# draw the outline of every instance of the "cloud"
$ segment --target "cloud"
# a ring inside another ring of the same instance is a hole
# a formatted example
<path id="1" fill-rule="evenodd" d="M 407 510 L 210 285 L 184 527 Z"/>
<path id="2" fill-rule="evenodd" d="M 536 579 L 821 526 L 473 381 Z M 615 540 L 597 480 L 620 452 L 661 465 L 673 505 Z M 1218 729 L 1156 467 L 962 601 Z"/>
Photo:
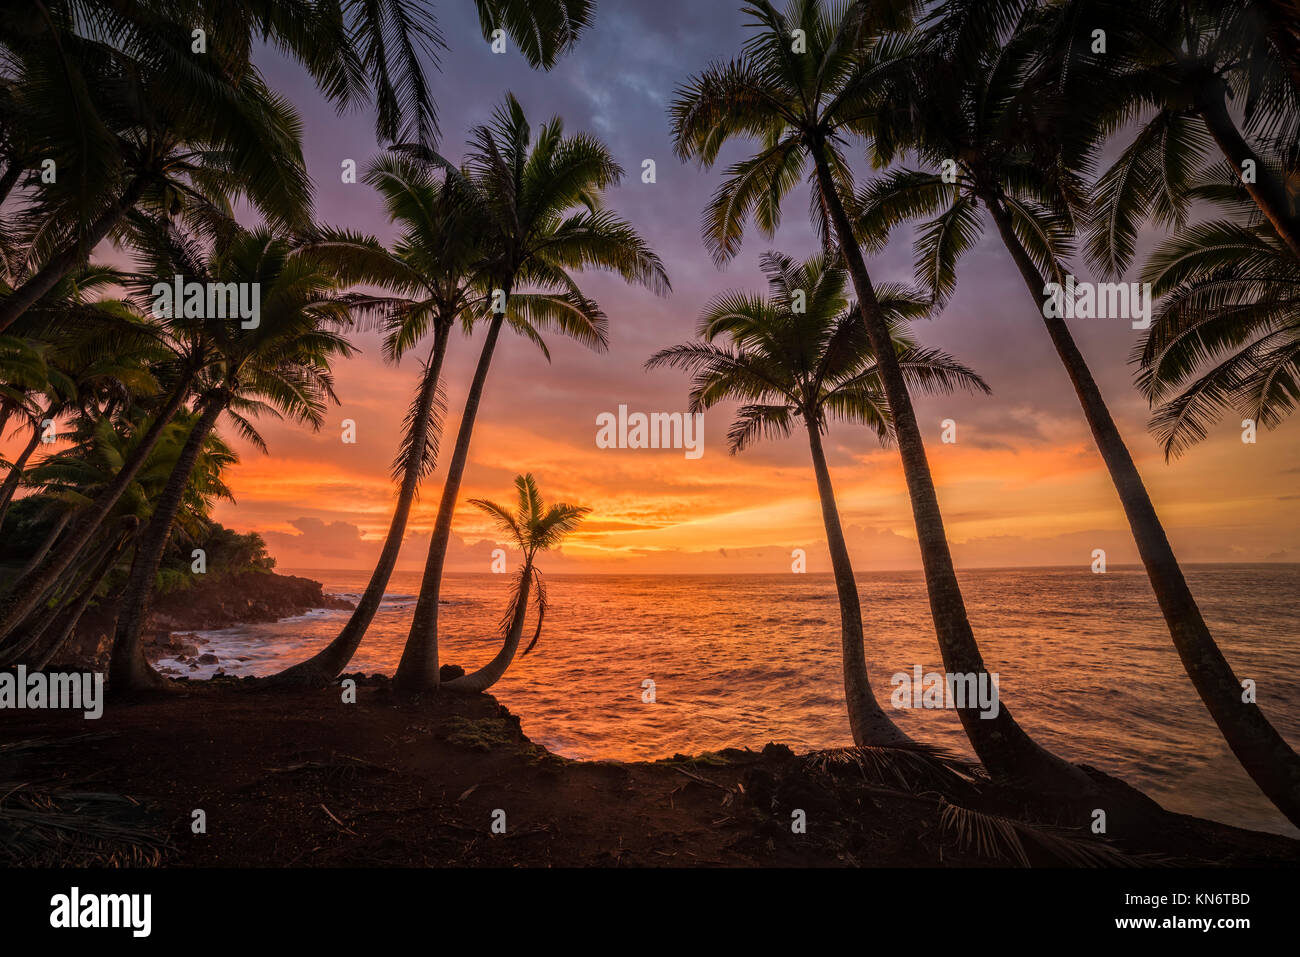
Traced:
<path id="1" fill-rule="evenodd" d="M 381 536 L 367 537 L 358 525 L 345 521 L 325 521 L 312 517 L 303 516 L 286 521 L 296 532 L 271 531 L 261 532 L 279 568 L 326 568 L 365 570 L 376 565 L 384 540 Z M 472 536 L 468 539 L 453 533 L 448 546 L 446 568 L 450 571 L 488 571 L 495 548 L 506 546 L 490 537 Z M 431 537 L 428 532 L 407 531 L 397 565 L 402 570 L 421 570 L 426 560 Z M 559 552 L 551 562 L 564 561 Z"/>
<path id="2" fill-rule="evenodd" d="M 352 523 L 341 521 L 326 522 L 316 518 L 301 517 L 289 520 L 288 524 L 297 530 L 297 534 L 272 531 L 262 533 L 272 554 L 279 556 L 291 554 L 296 557 L 354 558 L 359 561 L 376 550 L 377 543 L 364 541 L 360 528 Z"/>

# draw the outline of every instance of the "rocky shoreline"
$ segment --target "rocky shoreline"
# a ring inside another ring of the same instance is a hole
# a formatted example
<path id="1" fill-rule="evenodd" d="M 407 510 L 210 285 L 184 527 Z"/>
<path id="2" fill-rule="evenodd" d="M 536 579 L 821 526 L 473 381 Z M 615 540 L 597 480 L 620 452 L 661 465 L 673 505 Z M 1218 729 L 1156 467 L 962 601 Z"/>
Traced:
<path id="1" fill-rule="evenodd" d="M 196 665 L 217 663 L 214 657 L 201 654 L 194 632 L 277 621 L 319 609 L 352 610 L 353 602 L 324 592 L 322 583 L 310 579 L 270 572 L 247 572 L 203 581 L 190 588 L 157 596 L 152 603 L 144 640 L 146 657 L 153 663 L 163 658 L 184 659 Z M 52 666 L 75 670 L 103 670 L 107 665 L 116 617 L 116 603 L 110 602 L 88 611 Z"/>

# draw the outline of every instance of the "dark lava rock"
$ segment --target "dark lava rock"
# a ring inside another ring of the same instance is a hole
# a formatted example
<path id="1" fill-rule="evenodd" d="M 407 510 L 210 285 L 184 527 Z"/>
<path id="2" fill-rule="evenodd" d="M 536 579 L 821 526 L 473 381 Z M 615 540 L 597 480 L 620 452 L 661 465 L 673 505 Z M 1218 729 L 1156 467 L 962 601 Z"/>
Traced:
<path id="1" fill-rule="evenodd" d="M 220 576 L 196 576 L 193 586 L 154 596 L 143 642 L 145 657 L 152 663 L 164 658 L 190 658 L 198 653 L 197 637 L 190 632 L 225 628 L 250 623 L 269 623 L 317 609 L 351 610 L 355 605 L 344 599 L 324 593 L 321 583 L 301 577 L 254 571 Z M 94 604 L 83 616 L 75 631 L 51 665 L 57 670 L 104 670 L 107 666 L 115 632 L 117 602 L 109 600 Z"/>
<path id="2" fill-rule="evenodd" d="M 309 579 L 263 572 L 249 572 L 241 574 L 198 581 L 193 587 L 157 596 L 152 607 L 151 624 L 172 631 L 217 629 L 242 624 L 271 622 L 303 614 L 312 609 L 353 609 L 352 603 L 338 597 L 325 594 L 320 583 Z"/>
<path id="3" fill-rule="evenodd" d="M 781 763 L 793 759 L 794 755 L 793 750 L 786 745 L 773 742 L 769 742 L 763 749 L 761 753 L 763 759 L 767 761 Z"/>

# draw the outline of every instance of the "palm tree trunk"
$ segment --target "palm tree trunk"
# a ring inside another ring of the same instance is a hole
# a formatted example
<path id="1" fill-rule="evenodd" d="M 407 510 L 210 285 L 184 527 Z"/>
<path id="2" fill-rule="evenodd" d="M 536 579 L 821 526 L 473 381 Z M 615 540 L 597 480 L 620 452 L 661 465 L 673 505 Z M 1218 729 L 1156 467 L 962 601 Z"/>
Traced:
<path id="1" fill-rule="evenodd" d="M 1095 441 L 1112 478 L 1175 647 L 1189 678 L 1237 759 L 1260 788 L 1293 823 L 1300 827 L 1300 757 L 1283 739 L 1256 704 L 1242 701 L 1242 686 L 1214 640 L 1191 593 L 1143 481 L 1085 361 L 1062 319 L 1044 317 L 1045 325 L 1075 389 Z M 1035 302 L 1041 304 L 1045 281 L 1014 234 L 1009 214 L 996 200 L 987 202 L 1002 239 L 1020 271 Z"/>
<path id="2" fill-rule="evenodd" d="M 61 577 L 40 595 L 32 612 L 14 628 L 8 638 L 8 647 L 12 647 L 18 642 L 23 640 L 17 636 L 29 635 L 47 621 L 54 610 L 63 606 L 70 595 L 74 593 L 97 560 L 98 553 L 92 545 L 76 560 L 70 564 Z"/>
<path id="3" fill-rule="evenodd" d="M 864 634 L 858 590 L 841 525 L 818 424 L 810 419 L 806 422 L 832 566 L 840 605 L 843 673 L 850 728 L 855 745 L 892 746 L 912 743 L 881 708 L 871 689 L 864 647 Z"/>
<path id="4" fill-rule="evenodd" d="M 109 673 L 110 686 L 115 694 L 156 687 L 163 682 L 145 660 L 141 638 L 148 613 L 155 578 L 191 475 L 207 438 L 225 407 L 224 400 L 211 396 L 206 403 L 202 416 L 189 433 L 163 491 L 155 504 L 151 518 L 137 545 L 117 622 Z"/>
<path id="5" fill-rule="evenodd" d="M 532 560 L 529 556 L 522 568 L 519 588 L 512 620 L 502 648 L 489 664 L 474 672 L 451 680 L 442 685 L 443 689 L 456 692 L 481 693 L 493 686 L 504 674 L 513 660 L 519 646 L 526 617 L 532 578 Z"/>
<path id="6" fill-rule="evenodd" d="M 33 633 L 48 624 L 51 615 L 64 603 L 64 599 L 76 590 L 93 560 L 93 556 L 81 561 L 72 563 L 60 579 L 56 581 L 39 597 L 33 610 L 11 633 L 9 644 L 0 654 L 0 663 L 16 657 L 31 646 Z M 71 517 L 72 510 L 63 513 L 38 550 L 27 562 L 20 574 L 25 575 L 34 567 Z M 25 633 L 29 639 L 21 638 Z"/>
<path id="7" fill-rule="evenodd" d="M 94 565 L 100 553 L 96 541 L 92 541 L 40 598 L 38 605 L 61 605 L 72 589 L 72 583 L 79 581 L 90 567 Z M 21 632 L 25 627 L 21 625 L 15 630 Z M 32 614 L 40 614 L 40 607 Z M 111 538 L 111 534 L 104 539 Z"/>
<path id="8" fill-rule="evenodd" d="M 38 271 L 0 302 L 0 333 L 6 329 L 43 296 L 56 286 L 60 280 L 86 261 L 91 252 L 139 201 L 147 185 L 146 177 L 136 176 L 130 182 L 121 196 L 92 222 L 87 230 L 62 250 L 50 258 Z"/>
<path id="9" fill-rule="evenodd" d="M 45 538 L 29 558 L 19 573 L 19 577 L 29 574 L 45 556 L 69 523 L 74 513 L 75 509 L 65 509 L 51 527 Z"/>
<path id="10" fill-rule="evenodd" d="M 38 606 L 15 630 L 8 645 L 0 653 L 0 666 L 16 663 L 30 650 L 49 629 L 54 619 L 66 606 L 66 599 L 77 591 L 90 575 L 96 562 L 95 556 L 91 555 L 73 564 L 59 583 L 42 596 Z"/>
<path id="11" fill-rule="evenodd" d="M 439 684 L 437 626 L 440 586 L 459 489 L 467 459 L 475 420 L 496 344 L 504 319 L 504 313 L 492 317 L 468 394 L 432 535 L 413 620 L 394 680 L 399 688 L 409 691 L 435 691 Z"/>
<path id="12" fill-rule="evenodd" d="M 1284 187 L 1252 149 L 1238 130 L 1227 108 L 1222 92 L 1216 89 L 1199 91 L 1196 99 L 1197 109 L 1224 156 L 1234 165 L 1237 175 L 1241 175 L 1243 161 L 1252 160 L 1255 167 L 1255 182 L 1242 182 L 1254 202 L 1295 257 L 1300 262 L 1300 217 L 1293 212 L 1293 205 L 1287 198 Z"/>
<path id="13" fill-rule="evenodd" d="M 26 635 L 0 656 L 0 663 L 6 666 L 19 663 L 49 635 L 58 635 L 64 625 L 69 622 L 69 614 L 80 607 L 71 621 L 72 626 L 90 600 L 80 604 L 79 591 L 89 581 L 92 593 L 106 574 L 121 547 L 106 542 L 104 552 L 95 558 L 79 564 L 69 576 L 63 601 L 45 609 L 40 609 L 30 617 L 17 632 Z M 32 664 L 36 671 L 42 666 Z"/>
<path id="14" fill-rule="evenodd" d="M 885 320 L 826 159 L 823 144 L 817 142 L 810 147 L 816 164 L 820 194 L 854 285 L 862 319 L 875 355 L 890 409 L 912 506 L 936 634 L 947 673 L 976 675 L 979 682 L 991 681 L 970 625 L 955 572 L 919 426 Z M 982 764 L 995 776 L 1025 781 L 1039 788 L 1077 793 L 1092 786 L 1085 773 L 1042 748 L 1019 726 L 1006 704 L 1001 704 L 996 718 L 983 718 L 975 704 L 956 709 L 965 731 Z"/>
<path id="15" fill-rule="evenodd" d="M 73 633 L 100 586 L 117 563 L 124 545 L 120 544 L 106 552 L 90 581 L 78 599 L 66 608 L 51 629 L 51 637 L 33 665 L 34 670 L 41 671 L 45 669 Z"/>
<path id="16" fill-rule="evenodd" d="M 62 543 L 33 571 L 11 583 L 6 590 L 6 602 L 0 615 L 0 640 L 4 639 L 35 607 L 37 603 L 87 545 L 121 497 L 130 486 L 188 395 L 190 382 L 188 378 L 178 386 L 157 415 L 132 455 L 122 466 L 113 480 L 71 525 Z"/>
<path id="17" fill-rule="evenodd" d="M 433 409 L 451 326 L 450 322 L 440 325 L 423 379 L 412 429 L 412 439 L 403 470 L 403 478 L 396 506 L 382 551 L 367 587 L 349 620 L 337 637 L 313 657 L 272 677 L 272 681 L 322 683 L 331 681 L 341 673 L 353 656 L 380 605 L 399 556 L 412 503 L 421 478 L 426 437 L 433 417 Z"/>
<path id="18" fill-rule="evenodd" d="M 33 422 L 33 432 L 29 443 L 11 465 L 9 473 L 0 489 L 0 528 L 4 527 L 3 522 L 23 475 L 26 464 L 34 453 L 40 441 L 41 430 L 38 423 Z"/>

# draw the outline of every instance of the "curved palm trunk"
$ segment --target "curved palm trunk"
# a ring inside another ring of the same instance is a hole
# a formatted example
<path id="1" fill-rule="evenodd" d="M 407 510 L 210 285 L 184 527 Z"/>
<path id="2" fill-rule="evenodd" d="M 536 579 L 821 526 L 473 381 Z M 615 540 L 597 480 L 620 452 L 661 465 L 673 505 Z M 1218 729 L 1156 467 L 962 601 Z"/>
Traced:
<path id="1" fill-rule="evenodd" d="M 433 409 L 451 325 L 447 323 L 439 328 L 420 392 L 415 419 L 412 425 L 413 440 L 403 467 L 403 479 L 396 506 L 382 551 L 367 587 L 349 620 L 337 637 L 313 657 L 272 677 L 271 681 L 318 683 L 331 681 L 341 673 L 353 656 L 380 605 L 399 556 L 410 511 L 421 476 L 425 439 L 433 417 Z"/>
<path id="2" fill-rule="evenodd" d="M 112 230 L 136 204 L 144 193 L 147 182 L 145 177 L 138 176 L 132 179 L 121 196 L 92 222 L 86 232 L 48 260 L 41 268 L 0 303 L 0 333 L 6 329 L 43 296 L 55 287 L 59 281 L 86 261 L 91 252 Z"/>
<path id="3" fill-rule="evenodd" d="M 494 315 L 491 321 L 466 401 L 433 532 L 412 624 L 394 680 L 398 687 L 408 691 L 437 690 L 439 683 L 437 632 L 439 593 L 454 512 L 467 457 L 475 419 L 504 315 Z"/>
<path id="4" fill-rule="evenodd" d="M 28 574 L 36 567 L 49 551 L 72 519 L 74 513 L 74 509 L 67 509 L 60 515 L 38 547 L 29 558 L 19 573 L 20 578 Z"/>
<path id="5" fill-rule="evenodd" d="M 0 665 L 8 665 L 20 662 L 52 628 L 56 620 L 66 611 L 69 601 L 89 578 L 102 558 L 91 555 L 73 564 L 61 582 L 41 598 L 40 606 L 14 631 L 9 644 L 0 652 Z"/>
<path id="6" fill-rule="evenodd" d="M 474 672 L 443 683 L 441 687 L 446 690 L 458 692 L 479 693 L 486 691 L 502 677 L 512 662 L 520 643 L 526 616 L 532 578 L 532 559 L 528 558 L 521 571 L 521 579 L 513 617 L 502 648 L 489 664 Z"/>
<path id="7" fill-rule="evenodd" d="M 54 630 L 52 638 L 35 663 L 35 670 L 44 670 L 70 637 L 102 583 L 117 563 L 128 536 L 122 544 L 110 551 L 91 582 L 75 605 L 67 610 Z"/>
<path id="8" fill-rule="evenodd" d="M 163 409 L 158 413 L 133 454 L 122 466 L 113 480 L 100 494 L 91 505 L 82 510 L 67 532 L 63 541 L 46 559 L 29 574 L 15 580 L 6 588 L 6 602 L 0 615 L 0 640 L 6 637 L 34 608 L 86 546 L 133 481 L 182 405 L 189 390 L 189 379 L 178 386 Z"/>
<path id="9" fill-rule="evenodd" d="M 60 612 L 52 621 L 49 627 L 43 630 L 48 636 L 44 642 L 44 650 L 38 654 L 32 666 L 35 671 L 44 670 L 70 637 L 102 583 L 116 564 L 121 552 L 121 544 L 107 550 L 98 563 L 80 595 Z"/>
<path id="10" fill-rule="evenodd" d="M 39 444 L 41 429 L 33 422 L 33 434 L 28 444 L 12 464 L 9 473 L 0 489 L 0 528 L 4 527 L 3 522 L 23 475 L 25 467 Z"/>
<path id="11" fill-rule="evenodd" d="M 164 681 L 144 659 L 141 637 L 148 613 L 155 578 L 188 482 L 201 452 L 203 444 L 224 409 L 225 402 L 214 399 L 208 402 L 201 417 L 190 432 L 136 549 L 117 622 L 109 673 L 110 687 L 115 694 L 159 686 Z"/>
<path id="12" fill-rule="evenodd" d="M 100 554 L 97 541 L 93 540 L 88 546 L 68 567 L 60 578 L 40 597 L 39 605 L 61 605 L 68 594 L 74 589 L 71 583 L 80 581 L 89 568 L 93 566 Z M 20 625 L 17 631 L 21 631 L 24 626 Z"/>
<path id="13" fill-rule="evenodd" d="M 912 743 L 911 739 L 899 729 L 878 704 L 870 685 L 864 647 L 864 635 L 859 595 L 849 555 L 843 534 L 819 428 L 814 421 L 806 421 L 832 566 L 840 605 L 843 674 L 850 727 L 855 745 L 890 746 Z"/>
<path id="14" fill-rule="evenodd" d="M 1300 218 L 1294 210 L 1300 205 L 1300 197 L 1293 201 L 1287 199 L 1285 188 L 1250 147 L 1238 130 L 1228 110 L 1222 94 L 1211 91 L 1203 91 L 1196 97 L 1197 109 L 1221 151 L 1231 161 L 1240 177 L 1243 161 L 1253 160 L 1256 174 L 1254 182 L 1242 182 L 1254 202 L 1295 257 L 1300 261 Z"/>
<path id="15" fill-rule="evenodd" d="M 34 647 L 55 620 L 68 606 L 69 601 L 86 580 L 95 564 L 93 558 L 74 564 L 65 580 L 40 598 L 40 605 L 15 628 L 8 642 L 0 652 L 0 666 L 20 661 L 27 652 Z"/>
<path id="16" fill-rule="evenodd" d="M 46 643 L 45 650 L 41 652 L 32 666 L 33 670 L 43 671 L 63 647 L 74 632 L 76 627 L 95 595 L 97 589 L 107 575 L 113 562 L 109 561 L 101 576 L 89 584 L 78 599 L 62 612 L 50 629 L 51 636 Z"/>
<path id="17" fill-rule="evenodd" d="M 32 629 L 48 618 L 51 609 L 63 606 L 68 596 L 73 593 L 84 579 L 96 561 L 98 554 L 92 544 L 65 570 L 64 574 L 43 593 L 39 597 L 34 610 L 20 623 L 14 629 L 8 637 L 9 647 L 14 646 L 23 634 L 30 634 Z"/>
<path id="18" fill-rule="evenodd" d="M 1213 638 L 1192 595 L 1142 479 L 1084 359 L 1062 318 L 1044 318 L 1044 322 L 1074 387 L 1096 443 L 1118 493 L 1138 549 L 1180 659 L 1197 692 L 1239 762 L 1268 798 L 1295 824 L 1300 827 L 1300 758 L 1270 723 L 1257 704 L 1242 702 L 1242 687 Z M 998 202 L 988 204 L 1001 236 L 1036 302 L 1040 302 L 1045 281 L 1013 233 L 1010 216 Z"/>
<path id="19" fill-rule="evenodd" d="M 814 144 L 811 149 L 816 165 L 821 198 L 836 235 L 857 295 L 861 317 L 877 360 L 882 383 L 893 416 L 895 432 L 911 502 L 937 639 L 947 673 L 976 675 L 981 682 L 990 680 L 967 615 L 952 560 L 920 430 L 884 317 L 836 187 L 821 144 Z M 1074 792 L 1092 788 L 1090 779 L 1080 770 L 1045 750 L 1021 728 L 1003 703 L 996 717 L 986 720 L 974 705 L 956 709 L 966 734 L 983 765 L 995 776 L 1029 782 L 1040 788 Z"/>

